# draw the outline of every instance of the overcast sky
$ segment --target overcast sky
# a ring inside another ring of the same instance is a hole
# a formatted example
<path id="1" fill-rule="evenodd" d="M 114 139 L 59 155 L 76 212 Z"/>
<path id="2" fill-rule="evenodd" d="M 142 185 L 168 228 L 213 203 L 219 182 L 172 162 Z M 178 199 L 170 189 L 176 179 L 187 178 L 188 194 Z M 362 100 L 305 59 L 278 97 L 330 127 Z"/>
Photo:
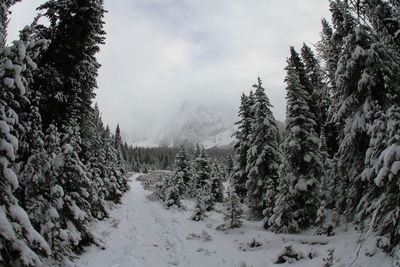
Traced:
<path id="1" fill-rule="evenodd" d="M 284 69 L 291 44 L 299 50 L 303 42 L 311 45 L 319 41 L 320 21 L 322 17 L 329 18 L 328 1 L 320 0 L 112 0 L 104 0 L 107 11 L 105 29 L 107 33 L 107 40 L 98 57 L 102 67 L 99 73 L 97 99 L 105 122 L 114 128 L 118 121 L 125 132 L 140 131 L 146 132 L 146 127 L 161 123 L 183 102 L 217 105 L 225 104 L 237 108 L 239 104 L 241 92 L 248 92 L 258 75 L 262 78 L 268 95 L 273 105 L 276 118 L 283 121 L 285 117 L 285 98 Z M 24 0 L 14 7 L 9 33 L 9 39 L 16 38 L 18 30 L 31 21 L 35 14 L 35 7 L 45 1 L 39 0 Z"/>

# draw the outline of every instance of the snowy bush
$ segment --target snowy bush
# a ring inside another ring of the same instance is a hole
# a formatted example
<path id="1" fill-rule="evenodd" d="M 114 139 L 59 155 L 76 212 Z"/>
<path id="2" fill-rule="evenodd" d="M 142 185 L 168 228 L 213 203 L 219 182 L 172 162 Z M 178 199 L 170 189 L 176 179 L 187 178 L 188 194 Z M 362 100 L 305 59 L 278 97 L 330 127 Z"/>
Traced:
<path id="1" fill-rule="evenodd" d="M 247 263 L 243 261 L 241 262 L 236 266 L 241 267 L 252 267 L 252 265 L 247 264 Z"/>
<path id="2" fill-rule="evenodd" d="M 328 255 L 322 260 L 326 263 L 324 263 L 323 267 L 329 267 L 333 266 L 333 261 L 334 249 L 330 249 L 326 252 L 328 252 Z"/>
<path id="3" fill-rule="evenodd" d="M 204 198 L 202 193 L 199 193 L 197 197 L 196 198 L 196 202 L 194 210 L 194 214 L 192 216 L 192 220 L 197 221 L 199 221 L 203 219 L 205 215 L 206 209 L 204 201 Z"/>
<path id="4" fill-rule="evenodd" d="M 207 232 L 203 230 L 200 234 L 197 234 L 193 232 L 188 234 L 186 238 L 188 240 L 196 240 L 209 241 L 213 240 L 212 236 Z"/>
<path id="5" fill-rule="evenodd" d="M 304 257 L 303 253 L 295 251 L 292 246 L 288 245 L 290 246 L 285 247 L 283 251 L 277 256 L 275 261 L 273 262 L 276 264 L 289 263 L 293 263 L 300 260 L 301 259 L 305 258 Z"/>
<path id="6" fill-rule="evenodd" d="M 162 203 L 165 199 L 165 187 L 163 182 L 158 182 L 156 183 L 155 183 L 153 192 L 146 196 L 147 199 L 151 201 L 162 201 Z"/>

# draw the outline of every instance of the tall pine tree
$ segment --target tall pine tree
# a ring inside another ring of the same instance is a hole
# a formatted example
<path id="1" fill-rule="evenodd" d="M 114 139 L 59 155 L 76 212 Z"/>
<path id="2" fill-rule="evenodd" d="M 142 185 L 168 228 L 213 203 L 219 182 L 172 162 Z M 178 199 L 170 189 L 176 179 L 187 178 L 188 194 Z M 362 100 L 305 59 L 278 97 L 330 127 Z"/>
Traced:
<path id="1" fill-rule="evenodd" d="M 248 141 L 251 129 L 251 125 L 252 115 L 251 108 L 253 101 L 253 94 L 251 91 L 249 96 L 244 95 L 246 94 L 242 94 L 240 107 L 238 115 L 240 120 L 236 123 L 237 129 L 234 134 L 236 141 L 234 145 L 234 163 L 232 177 L 232 181 L 233 187 L 235 191 L 242 200 L 246 197 L 246 183 L 248 178 L 246 169 L 247 163 L 247 152 L 249 148 Z"/>
<path id="2" fill-rule="evenodd" d="M 278 179 L 278 171 L 281 160 L 281 157 L 278 145 L 279 132 L 274 117 L 270 108 L 272 107 L 263 87 L 260 77 L 258 83 L 253 86 L 256 88 L 254 95 L 254 103 L 251 107 L 251 111 L 255 116 L 251 122 L 251 129 L 249 137 L 249 148 L 247 154 L 246 172 L 248 173 L 248 179 L 246 183 L 246 202 L 256 217 L 270 216 L 272 212 Z"/>
<path id="3" fill-rule="evenodd" d="M 283 153 L 283 162 L 280 168 L 280 174 L 279 191 L 276 198 L 276 205 L 273 215 L 269 221 L 272 230 L 276 232 L 295 232 L 313 225 L 315 222 L 319 205 L 319 194 L 318 190 L 320 180 L 323 175 L 322 164 L 318 149 L 319 140 L 314 130 L 315 126 L 314 115 L 310 110 L 308 103 L 310 96 L 308 92 L 301 82 L 298 71 L 297 65 L 300 60 L 299 56 L 293 47 L 290 48 L 291 56 L 288 60 L 286 81 L 287 85 L 287 109 L 286 120 L 285 139 L 282 145 Z"/>
<path id="4" fill-rule="evenodd" d="M 27 213 L 20 205 L 15 195 L 15 191 L 19 188 L 20 182 L 13 169 L 15 159 L 18 146 L 19 117 L 14 108 L 18 108 L 18 102 L 25 101 L 24 96 L 29 89 L 31 73 L 37 66 L 33 61 L 40 50 L 46 47 L 48 41 L 37 38 L 33 32 L 35 27 L 34 23 L 31 27 L 26 27 L 21 32 L 19 40 L 13 42 L 13 46 L 0 48 L 0 136 L 1 143 L 0 150 L 0 226 L 0 265 L 17 265 L 30 266 L 41 265 L 40 255 L 46 256 L 51 254 L 50 248 L 43 238 L 32 226 Z M 5 26 L 4 21 L 0 21 L 3 33 L 5 33 Z M 2 3 L 2 9 L 6 7 L 7 3 Z M 5 38 L 4 35 L 0 38 Z"/>

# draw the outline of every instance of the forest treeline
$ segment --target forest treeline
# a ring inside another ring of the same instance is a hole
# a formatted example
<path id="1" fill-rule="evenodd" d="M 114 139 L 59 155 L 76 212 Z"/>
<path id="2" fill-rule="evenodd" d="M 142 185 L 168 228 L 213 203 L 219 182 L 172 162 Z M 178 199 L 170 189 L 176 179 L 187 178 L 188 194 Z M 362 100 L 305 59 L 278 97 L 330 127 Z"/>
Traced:
<path id="1" fill-rule="evenodd" d="M 239 197 L 247 203 L 255 218 L 263 219 L 265 229 L 278 233 L 295 233 L 311 227 L 317 227 L 316 234 L 332 234 L 336 226 L 345 223 L 354 223 L 360 231 L 377 236 L 377 245 L 400 261 L 400 56 L 400 5 L 398 1 L 369 0 L 354 1 L 330 0 L 331 24 L 323 18 L 321 40 L 315 45 L 317 56 L 310 47 L 304 44 L 300 54 L 292 46 L 287 61 L 285 82 L 287 95 L 286 126 L 283 140 L 280 144 L 277 124 L 271 111 L 271 105 L 263 87 L 261 79 L 253 86 L 253 91 L 242 95 L 236 133 L 235 162 L 232 180 L 235 190 Z"/>
<path id="2" fill-rule="evenodd" d="M 90 222 L 108 217 L 108 207 L 111 202 L 119 202 L 122 195 L 128 188 L 125 164 L 122 153 L 122 143 L 118 127 L 115 135 L 103 124 L 98 107 L 92 103 L 95 96 L 96 80 L 100 66 L 95 57 L 104 41 L 103 19 L 105 11 L 102 0 L 48 0 L 37 9 L 43 15 L 36 17 L 33 23 L 20 31 L 19 39 L 6 46 L 7 26 L 9 19 L 9 9 L 17 0 L 5 0 L 0 3 L 0 188 L 0 266 L 40 266 L 45 260 L 47 265 L 63 266 L 69 264 L 76 254 L 82 252 L 83 247 L 92 244 L 104 246 L 92 231 Z M 38 22 L 43 18 L 49 22 L 47 27 Z"/>
<path id="3" fill-rule="evenodd" d="M 123 158 L 125 159 L 128 170 L 146 173 L 150 170 L 173 170 L 175 159 L 178 153 L 181 148 L 172 146 L 172 147 L 165 146 L 155 147 L 146 147 L 134 146 L 123 143 L 122 150 Z M 221 164 L 224 164 L 225 162 L 233 152 L 233 148 L 229 146 L 225 147 L 218 147 L 204 148 L 209 157 L 217 161 Z M 195 154 L 195 152 L 198 148 L 198 145 L 186 145 L 185 148 L 188 154 Z"/>

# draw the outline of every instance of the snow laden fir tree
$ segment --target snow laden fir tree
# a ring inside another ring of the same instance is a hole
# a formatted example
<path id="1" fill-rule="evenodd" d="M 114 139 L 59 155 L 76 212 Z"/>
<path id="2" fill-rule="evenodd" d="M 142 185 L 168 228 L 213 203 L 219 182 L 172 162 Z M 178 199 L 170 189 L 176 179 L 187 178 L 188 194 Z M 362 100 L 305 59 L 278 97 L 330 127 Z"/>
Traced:
<path id="1" fill-rule="evenodd" d="M 257 208 L 257 213 L 263 217 L 266 228 L 279 233 L 292 233 L 307 229 L 317 224 L 323 229 L 325 224 L 331 229 L 344 223 L 352 223 L 369 236 L 377 236 L 378 246 L 395 257 L 395 261 L 400 262 L 400 202 L 399 103 L 400 74 L 399 7 L 398 2 L 377 0 L 351 1 L 331 0 L 332 26 L 326 19 L 322 20 L 321 40 L 316 47 L 320 57 L 325 62 L 321 65 L 308 46 L 303 45 L 301 58 L 292 46 L 286 69 L 287 102 L 286 126 L 282 145 L 278 146 L 268 143 L 272 138 L 262 139 L 257 134 L 266 122 L 258 118 L 261 110 L 266 110 L 270 103 L 264 103 L 263 109 L 256 108 L 258 100 L 257 92 L 242 96 L 236 133 L 235 159 L 232 183 L 235 190 L 242 199 L 244 194 L 251 209 Z M 273 147 L 276 154 L 281 156 L 282 161 L 273 186 L 263 184 L 271 177 L 257 168 L 262 162 L 265 147 Z M 265 194 L 267 187 L 276 191 L 273 201 Z M 318 233 L 333 233 L 329 230 L 318 229 Z M 330 209 L 330 216 L 326 216 L 325 209 Z M 264 215 L 260 212 L 264 206 Z"/>
<path id="2" fill-rule="evenodd" d="M 103 21 L 104 12 L 102 0 L 88 0 L 82 1 L 67 0 L 69 1 L 47 1 L 40 8 L 50 22 L 49 26 L 39 25 L 37 17 L 32 25 L 26 27 L 21 31 L 19 40 L 14 41 L 10 46 L 5 46 L 9 9 L 16 1 L 7 1 L 0 4 L 0 88 L 1 92 L 0 107 L 1 151 L 0 160 L 1 172 L 0 195 L 0 266 L 19 266 L 62 265 L 69 264 L 84 247 L 94 243 L 102 247 L 101 241 L 97 239 L 89 225 L 95 218 L 100 219 L 108 216 L 107 200 L 118 202 L 122 195 L 128 188 L 127 181 L 124 175 L 126 171 L 125 162 L 120 152 L 123 145 L 117 130 L 115 137 L 103 126 L 99 112 L 92 104 L 99 65 L 95 56 L 104 40 Z"/>
<path id="3" fill-rule="evenodd" d="M 266 95 L 260 78 L 258 78 L 258 83 L 254 85 L 256 89 L 254 93 L 254 101 L 251 108 L 252 119 L 250 123 L 250 132 L 248 140 L 248 144 L 249 148 L 247 152 L 246 161 L 246 166 L 247 180 L 245 185 L 246 189 L 246 202 L 256 217 L 270 216 L 274 205 L 274 199 L 276 194 L 276 190 L 278 178 L 278 169 L 281 161 L 281 157 L 278 145 L 279 132 L 277 127 L 276 122 L 270 109 L 272 107 Z"/>
<path id="4" fill-rule="evenodd" d="M 272 216 L 269 221 L 272 230 L 279 232 L 297 232 L 301 229 L 305 229 L 314 223 L 316 219 L 316 213 L 319 207 L 318 190 L 319 185 L 322 175 L 322 163 L 318 152 L 319 141 L 315 131 L 315 118 L 309 107 L 310 96 L 306 89 L 301 83 L 299 75 L 304 69 L 298 54 L 292 46 L 291 51 L 291 56 L 288 61 L 286 81 L 287 85 L 287 108 L 285 138 L 282 145 L 283 155 L 283 161 L 280 167 L 280 175 L 279 190 L 276 198 L 278 200 Z"/>

